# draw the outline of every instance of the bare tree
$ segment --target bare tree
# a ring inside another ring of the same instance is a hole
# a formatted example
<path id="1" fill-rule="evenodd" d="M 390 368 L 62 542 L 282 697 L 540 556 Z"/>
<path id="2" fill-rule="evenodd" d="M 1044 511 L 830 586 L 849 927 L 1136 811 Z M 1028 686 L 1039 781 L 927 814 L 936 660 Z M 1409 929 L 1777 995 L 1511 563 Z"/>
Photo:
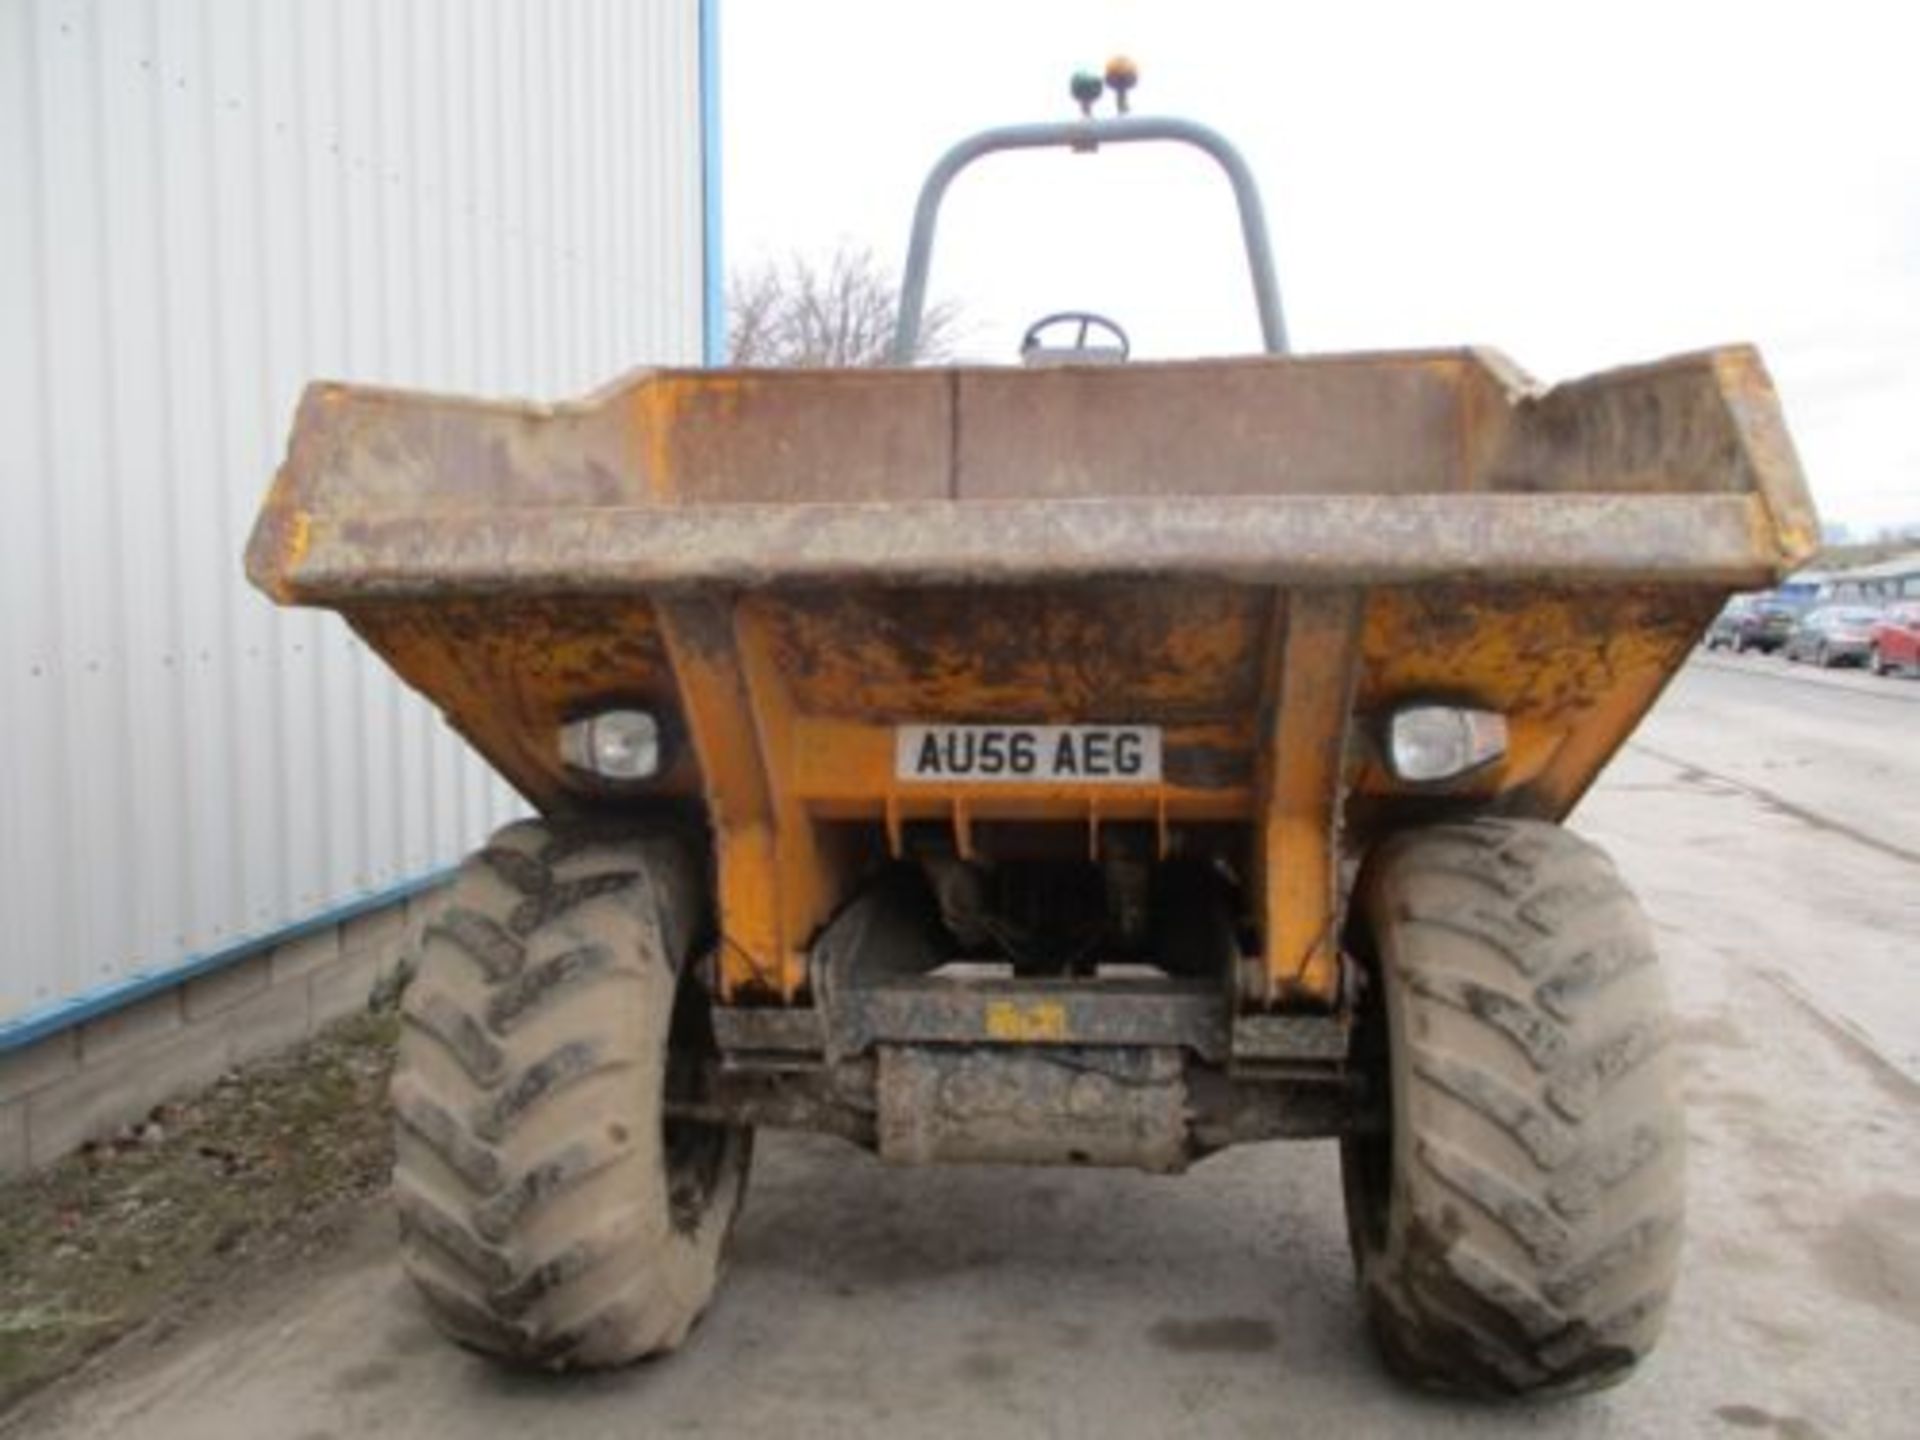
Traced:
<path id="1" fill-rule="evenodd" d="M 892 272 L 867 249 L 842 246 L 822 264 L 797 256 L 734 275 L 729 288 L 729 354 L 732 365 L 746 367 L 862 367 L 888 364 L 898 313 L 898 286 Z M 949 302 L 926 306 L 913 361 L 948 358 L 958 337 L 958 310 Z"/>

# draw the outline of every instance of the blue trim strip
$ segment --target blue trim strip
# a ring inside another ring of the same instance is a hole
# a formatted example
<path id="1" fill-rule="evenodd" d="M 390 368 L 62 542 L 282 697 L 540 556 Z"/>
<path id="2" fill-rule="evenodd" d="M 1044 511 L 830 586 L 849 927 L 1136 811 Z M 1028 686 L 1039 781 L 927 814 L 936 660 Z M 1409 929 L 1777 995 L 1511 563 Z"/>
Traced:
<path id="1" fill-rule="evenodd" d="M 699 67 L 702 163 L 703 221 L 703 359 L 707 366 L 724 366 L 727 361 L 726 287 L 722 238 L 722 180 L 720 78 L 720 0 L 699 0 Z"/>
<path id="2" fill-rule="evenodd" d="M 52 1035 L 198 977 L 229 966 L 274 947 L 341 924 L 449 882 L 456 867 L 447 867 L 331 908 L 281 929 L 249 937 L 221 949 L 194 955 L 164 969 L 141 973 L 70 997 L 0 1023 L 0 1056 Z"/>

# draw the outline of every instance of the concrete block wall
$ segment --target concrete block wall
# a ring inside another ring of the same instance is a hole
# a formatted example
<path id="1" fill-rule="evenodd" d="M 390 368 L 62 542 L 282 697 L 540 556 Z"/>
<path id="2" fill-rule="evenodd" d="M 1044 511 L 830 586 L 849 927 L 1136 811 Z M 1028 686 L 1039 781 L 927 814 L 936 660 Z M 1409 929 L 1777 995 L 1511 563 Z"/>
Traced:
<path id="1" fill-rule="evenodd" d="M 261 950 L 223 967 L 0 1055 L 0 1179 L 41 1168 L 85 1143 L 145 1118 L 155 1106 L 201 1089 L 235 1066 L 287 1049 L 330 1022 L 364 1008 L 375 985 L 394 969 L 419 932 L 444 903 L 444 889 L 435 889 Z"/>

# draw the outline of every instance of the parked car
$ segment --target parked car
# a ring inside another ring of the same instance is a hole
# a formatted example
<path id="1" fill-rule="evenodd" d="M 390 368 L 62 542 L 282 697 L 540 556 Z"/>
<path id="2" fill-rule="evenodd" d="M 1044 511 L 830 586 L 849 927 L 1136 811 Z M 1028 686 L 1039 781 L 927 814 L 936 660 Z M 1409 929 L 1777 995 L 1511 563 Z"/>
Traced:
<path id="1" fill-rule="evenodd" d="M 1801 607 L 1772 594 L 1737 595 L 1711 623 L 1705 641 L 1707 649 L 1731 648 L 1736 654 L 1751 650 L 1775 651 L 1785 644 L 1801 613 Z"/>
<path id="2" fill-rule="evenodd" d="M 1879 610 L 1857 605 L 1837 605 L 1822 607 L 1809 612 L 1791 632 L 1782 650 L 1787 660 L 1808 659 L 1823 667 L 1845 664 L 1866 664 L 1870 653 L 1873 627 L 1880 617 Z"/>
<path id="3" fill-rule="evenodd" d="M 1903 601 L 1890 605 L 1871 626 L 1867 666 L 1876 674 L 1903 672 L 1920 674 L 1920 601 Z"/>

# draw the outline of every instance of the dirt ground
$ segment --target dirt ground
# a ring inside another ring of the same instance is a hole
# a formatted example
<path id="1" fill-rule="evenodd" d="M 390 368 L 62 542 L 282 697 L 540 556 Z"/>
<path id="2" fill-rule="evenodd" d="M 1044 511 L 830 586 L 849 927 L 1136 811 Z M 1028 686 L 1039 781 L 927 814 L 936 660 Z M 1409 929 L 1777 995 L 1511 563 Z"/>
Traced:
<path id="1" fill-rule="evenodd" d="M 364 1015 L 342 1021 L 293 1053 L 228 1074 L 198 1097 L 157 1108 L 145 1122 L 88 1147 L 46 1171 L 0 1187 L 0 1411 L 125 1334 L 151 1321 L 156 1336 L 172 1333 L 216 1290 L 238 1288 L 236 1277 L 299 1264 L 332 1248 L 360 1214 L 363 1201 L 384 1189 L 392 1155 L 384 1098 L 397 1027 L 392 1016 Z"/>

